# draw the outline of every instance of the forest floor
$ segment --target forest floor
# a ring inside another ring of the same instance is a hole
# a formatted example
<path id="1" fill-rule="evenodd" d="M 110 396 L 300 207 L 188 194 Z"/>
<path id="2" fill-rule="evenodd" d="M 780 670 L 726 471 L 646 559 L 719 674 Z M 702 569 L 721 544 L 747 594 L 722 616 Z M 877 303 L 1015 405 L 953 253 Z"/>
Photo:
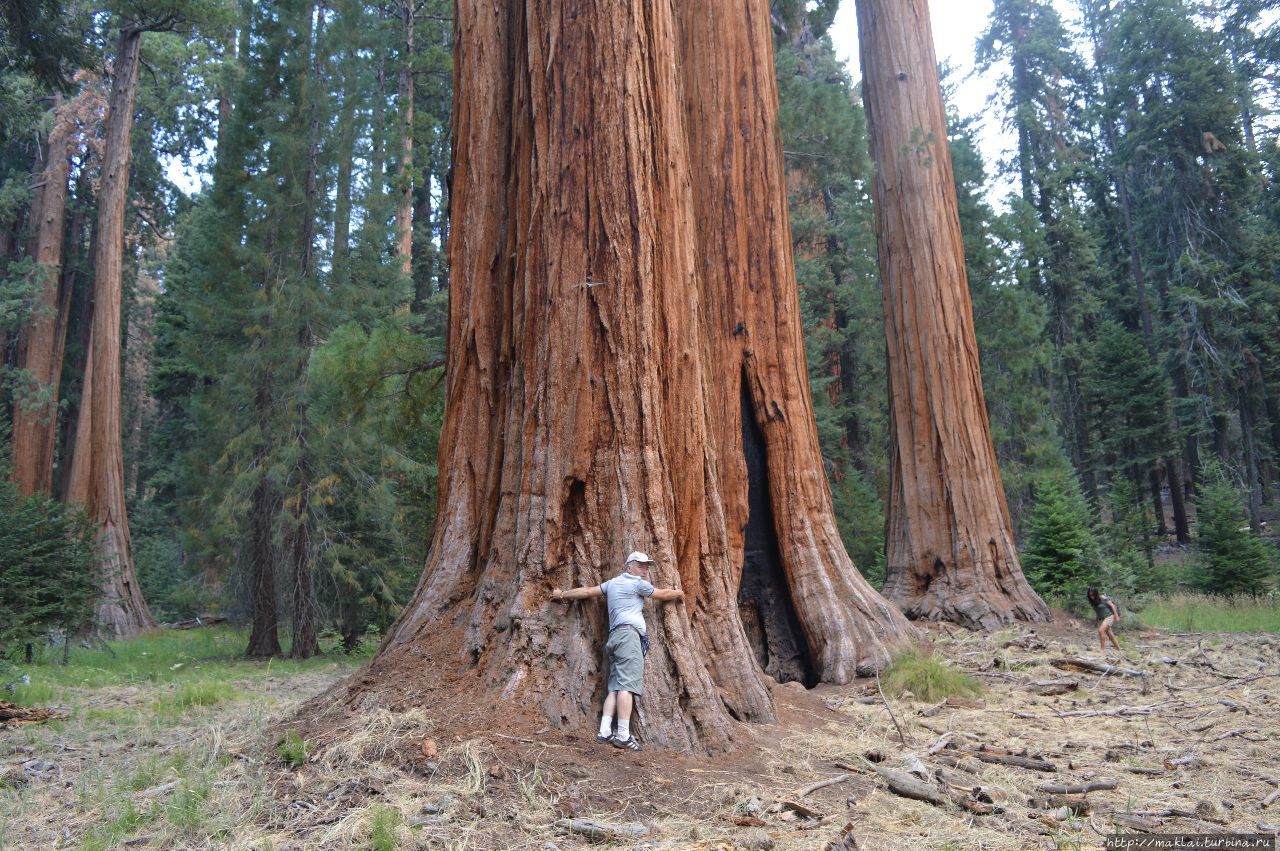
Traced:
<path id="1" fill-rule="evenodd" d="M 908 696 L 883 700 L 874 680 L 807 690 L 791 684 L 775 687 L 782 719 L 778 725 L 746 726 L 734 752 L 701 759 L 654 751 L 635 754 L 595 743 L 592 731 L 474 731 L 463 718 L 430 718 L 419 712 L 373 714 L 347 721 L 341 743 L 321 747 L 292 736 L 282 743 L 278 721 L 358 664 L 339 655 L 307 663 L 247 663 L 178 643 L 142 653 L 144 665 L 124 684 L 115 676 L 67 675 L 41 696 L 69 714 L 64 720 L 0 730 L 0 848 L 312 848 L 565 849 L 589 846 L 646 849 L 1097 849 L 1113 833 L 1273 833 L 1280 821 L 1280 634 L 1121 632 L 1124 653 L 1099 654 L 1092 625 L 1063 616 L 1048 626 L 983 634 L 930 626 L 935 652 L 984 683 L 980 698 L 925 702 Z M 939 806 L 893 793 L 880 770 L 913 773 L 937 795 L 946 781 L 953 796 Z M 591 820 L 640 834 L 595 840 L 570 832 L 570 819 Z M 1064 659 L 1104 662 L 1145 675 L 1103 674 L 1053 666 Z M 1042 785 L 1087 783 L 1104 787 L 1057 800 Z M 216 648 L 244 638 L 226 630 L 202 641 Z"/>

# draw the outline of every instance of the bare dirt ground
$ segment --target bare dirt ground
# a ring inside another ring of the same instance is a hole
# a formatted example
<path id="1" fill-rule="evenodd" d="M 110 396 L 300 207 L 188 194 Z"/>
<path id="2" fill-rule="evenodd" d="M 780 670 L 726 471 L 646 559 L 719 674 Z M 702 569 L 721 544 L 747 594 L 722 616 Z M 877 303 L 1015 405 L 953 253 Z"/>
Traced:
<path id="1" fill-rule="evenodd" d="M 241 697 L 176 715 L 153 711 L 164 684 L 97 689 L 84 697 L 93 708 L 63 723 L 0 731 L 0 844 L 4 848 L 293 848 L 567 849 L 587 846 L 656 849 L 1016 849 L 1097 848 L 1112 833 L 1275 833 L 1280 819 L 1280 640 L 1275 634 L 1120 633 L 1125 653 L 1099 654 L 1091 625 L 1063 618 L 1048 627 L 983 634 L 929 627 L 936 652 L 981 680 L 988 692 L 977 700 L 881 699 L 874 680 L 838 687 L 777 686 L 782 723 L 745 728 L 734 752 L 705 759 L 651 751 L 633 754 L 595 743 L 592 730 L 475 729 L 466 717 L 430 717 L 416 710 L 342 719 L 332 739 L 308 742 L 296 768 L 281 758 L 279 721 L 351 669 L 339 665 L 290 677 L 259 677 L 237 684 Z M 1055 667 L 1054 660 L 1102 661 L 1144 676 Z M 941 803 L 916 800 L 891 791 L 888 776 L 901 788 L 914 781 Z M 1049 784 L 1096 788 L 1086 793 L 1053 793 Z M 607 832 L 589 839 L 586 819 Z"/>

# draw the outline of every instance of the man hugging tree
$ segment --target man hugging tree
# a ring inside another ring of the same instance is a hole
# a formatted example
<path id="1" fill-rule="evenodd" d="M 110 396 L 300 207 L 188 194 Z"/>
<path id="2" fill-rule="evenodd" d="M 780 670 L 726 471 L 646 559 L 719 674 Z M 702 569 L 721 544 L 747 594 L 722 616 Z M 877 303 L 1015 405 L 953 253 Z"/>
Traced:
<path id="1" fill-rule="evenodd" d="M 640 744 L 630 733 L 630 720 L 634 699 L 642 695 L 644 660 L 649 644 L 643 612 L 643 598 L 650 597 L 659 602 L 683 601 L 684 593 L 676 589 L 656 589 L 648 580 L 650 568 L 654 562 L 643 552 L 636 551 L 628 554 L 624 571 L 614 578 L 595 586 L 585 586 L 563 591 L 559 589 L 552 590 L 552 600 L 569 601 L 600 597 L 607 598 L 610 632 L 605 648 L 609 663 L 608 694 L 604 702 L 597 742 L 612 744 L 616 747 L 636 751 L 643 750 Z M 616 712 L 617 722 L 616 732 L 612 729 Z"/>

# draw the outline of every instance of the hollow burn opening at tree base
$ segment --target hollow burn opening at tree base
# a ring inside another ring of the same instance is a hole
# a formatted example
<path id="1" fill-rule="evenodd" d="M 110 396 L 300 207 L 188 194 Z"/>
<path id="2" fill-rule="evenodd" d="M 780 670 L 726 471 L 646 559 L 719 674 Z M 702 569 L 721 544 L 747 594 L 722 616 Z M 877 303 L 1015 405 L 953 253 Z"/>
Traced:
<path id="1" fill-rule="evenodd" d="M 754 408 L 744 370 L 740 391 L 743 449 L 748 479 L 748 518 L 744 532 L 744 558 L 738 593 L 738 609 L 746 637 L 762 669 L 778 682 L 798 681 L 808 688 L 817 684 L 810 651 L 793 604 L 783 567 L 769 487 L 769 467 L 764 435 L 754 416 Z"/>

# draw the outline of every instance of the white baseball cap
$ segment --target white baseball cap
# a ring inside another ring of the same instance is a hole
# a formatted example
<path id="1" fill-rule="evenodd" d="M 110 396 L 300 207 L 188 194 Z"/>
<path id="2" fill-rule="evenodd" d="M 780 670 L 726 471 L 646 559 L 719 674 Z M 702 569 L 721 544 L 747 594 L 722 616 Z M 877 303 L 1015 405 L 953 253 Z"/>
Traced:
<path id="1" fill-rule="evenodd" d="M 638 551 L 633 551 L 626 558 L 625 563 L 636 562 L 650 564 L 655 562 L 645 553 Z"/>

